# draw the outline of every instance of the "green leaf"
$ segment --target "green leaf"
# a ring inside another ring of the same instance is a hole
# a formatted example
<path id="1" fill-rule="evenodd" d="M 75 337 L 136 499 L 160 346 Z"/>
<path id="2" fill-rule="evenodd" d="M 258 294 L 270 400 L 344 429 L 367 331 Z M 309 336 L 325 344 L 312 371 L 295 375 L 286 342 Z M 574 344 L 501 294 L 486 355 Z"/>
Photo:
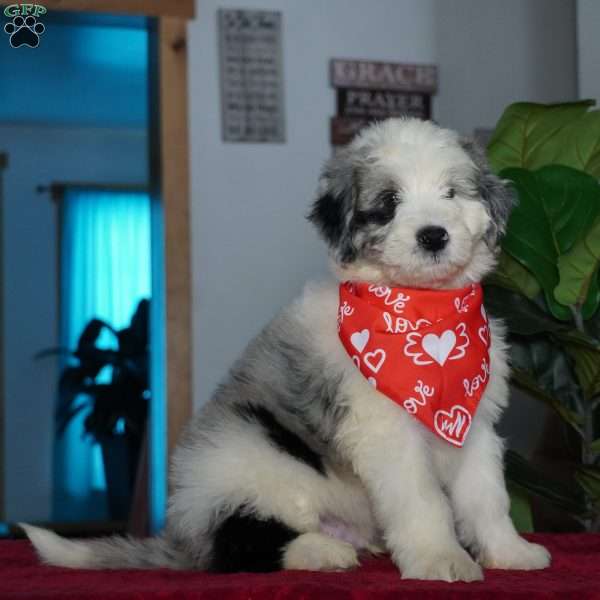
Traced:
<path id="1" fill-rule="evenodd" d="M 600 393 L 600 349 L 596 348 L 595 349 L 579 346 L 566 344 L 565 348 L 575 362 L 575 371 L 586 401 L 592 398 Z"/>
<path id="2" fill-rule="evenodd" d="M 575 411 L 568 407 L 554 395 L 546 391 L 536 380 L 530 373 L 518 368 L 513 368 L 511 374 L 511 381 L 521 389 L 537 399 L 542 401 L 555 411 L 567 423 L 578 433 L 582 435 L 581 423 L 582 419 Z"/>
<path id="3" fill-rule="evenodd" d="M 488 146 L 488 158 L 495 171 L 499 172 L 508 167 L 517 167 L 533 169 L 555 162 L 560 152 L 561 141 L 560 136 L 566 126 L 577 120 L 587 112 L 589 107 L 595 105 L 592 99 L 578 102 L 548 105 L 531 103 L 516 103 L 507 107 L 500 119 Z"/>
<path id="4" fill-rule="evenodd" d="M 593 452 L 597 453 L 600 452 L 600 438 L 598 439 L 597 439 L 590 444 L 590 448 Z"/>
<path id="5" fill-rule="evenodd" d="M 600 342 L 545 313 L 538 305 L 517 292 L 493 285 L 485 285 L 485 307 L 493 318 L 501 318 L 505 323 L 510 334 L 511 350 L 511 363 L 513 367 L 513 379 L 515 383 L 556 410 L 564 419 L 577 429 L 579 421 L 574 409 L 583 398 L 588 399 L 600 393 Z"/>
<path id="6" fill-rule="evenodd" d="M 597 311 L 600 304 L 600 269 L 597 269 L 590 281 L 587 297 L 582 308 L 582 315 L 585 320 L 592 318 Z"/>
<path id="7" fill-rule="evenodd" d="M 585 325 L 586 331 L 588 335 L 593 336 L 598 340 L 600 340 L 600 309 L 586 321 Z M 600 272 L 598 275 L 600 281 Z"/>
<path id="8" fill-rule="evenodd" d="M 511 333 L 524 336 L 553 333 L 559 335 L 572 331 L 571 327 L 547 314 L 534 302 L 524 295 L 516 291 L 499 286 L 492 283 L 484 286 L 485 307 L 491 316 L 502 319 Z"/>
<path id="9" fill-rule="evenodd" d="M 600 470 L 593 467 L 580 467 L 575 474 L 575 478 L 584 490 L 590 499 L 595 504 L 600 504 Z"/>
<path id="10" fill-rule="evenodd" d="M 555 318 L 542 309 L 538 304 L 512 289 L 508 289 L 498 285 L 493 281 L 484 285 L 485 305 L 491 316 L 502 319 L 510 333 L 519 336 L 530 336 L 545 335 L 555 343 L 570 344 L 591 349 L 600 349 L 600 342 L 592 337 L 576 330 L 570 323 L 566 323 Z"/>
<path id="11" fill-rule="evenodd" d="M 591 111 L 575 119 L 561 131 L 558 137 L 558 150 L 553 162 L 581 170 L 595 177 L 600 179 L 600 111 Z"/>
<path id="12" fill-rule="evenodd" d="M 587 511 L 587 506 L 582 492 L 574 486 L 568 486 L 541 473 L 519 454 L 509 449 L 505 455 L 505 464 L 506 478 L 512 490 L 517 486 L 522 490 L 547 500 L 571 514 L 580 515 Z"/>
<path id="13" fill-rule="evenodd" d="M 596 218 L 592 226 L 583 237 L 565 254 L 558 257 L 559 283 L 554 290 L 554 297 L 560 304 L 584 307 L 583 314 L 584 319 L 590 318 L 598 308 L 600 301 L 600 292 L 598 284 L 598 268 L 600 264 L 600 218 Z"/>
<path id="14" fill-rule="evenodd" d="M 497 267 L 492 275 L 488 277 L 488 281 L 507 288 L 513 289 L 532 299 L 538 295 L 541 289 L 539 284 L 533 275 L 524 267 L 507 253 L 503 251 L 501 251 Z"/>
<path id="15" fill-rule="evenodd" d="M 571 311 L 555 299 L 554 290 L 559 283 L 558 258 L 569 252 L 584 235 L 586 231 L 600 214 L 600 187 L 593 177 L 568 167 L 551 165 L 533 172 L 518 168 L 507 168 L 500 174 L 514 183 L 519 196 L 519 203 L 512 213 L 502 247 L 534 275 L 544 291 L 546 300 L 553 315 L 562 320 L 572 319 Z"/>
<path id="16" fill-rule="evenodd" d="M 508 490 L 510 498 L 510 515 L 516 529 L 521 533 L 530 533 L 534 531 L 533 524 L 533 518 L 530 501 L 528 495 L 521 489 L 517 486 L 508 485 Z"/>

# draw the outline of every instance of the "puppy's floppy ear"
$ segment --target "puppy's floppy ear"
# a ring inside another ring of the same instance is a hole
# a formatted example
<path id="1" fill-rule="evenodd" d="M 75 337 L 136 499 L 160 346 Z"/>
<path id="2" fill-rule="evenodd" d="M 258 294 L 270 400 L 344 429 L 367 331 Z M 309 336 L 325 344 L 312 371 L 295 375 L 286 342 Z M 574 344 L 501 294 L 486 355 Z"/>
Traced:
<path id="1" fill-rule="evenodd" d="M 492 172 L 483 149 L 472 139 L 461 139 L 460 144 L 469 155 L 476 167 L 476 183 L 479 194 L 491 218 L 491 223 L 486 234 L 487 241 L 490 246 L 498 245 L 501 236 L 505 233 L 508 220 L 512 209 L 516 203 L 516 194 L 509 181 L 500 178 Z"/>
<path id="2" fill-rule="evenodd" d="M 355 202 L 359 192 L 357 171 L 353 166 L 350 152 L 344 149 L 339 151 L 336 155 L 325 164 L 320 177 L 316 199 L 307 218 L 313 223 L 332 251 L 337 261 L 341 263 L 349 263 L 356 259 L 356 250 L 352 242 L 352 219 Z"/>

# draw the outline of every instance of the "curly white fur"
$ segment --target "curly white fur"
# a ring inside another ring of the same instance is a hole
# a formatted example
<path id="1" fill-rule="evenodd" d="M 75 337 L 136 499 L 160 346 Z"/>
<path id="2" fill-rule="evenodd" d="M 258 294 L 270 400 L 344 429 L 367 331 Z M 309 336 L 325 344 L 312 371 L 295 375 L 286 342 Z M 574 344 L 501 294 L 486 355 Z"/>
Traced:
<path id="1" fill-rule="evenodd" d="M 162 536 L 150 540 L 66 541 L 31 527 L 24 528 L 45 562 L 73 567 L 169 567 L 227 570 L 282 568 L 339 569 L 355 566 L 360 549 L 375 551 L 384 544 L 405 578 L 473 581 L 483 579 L 482 567 L 529 569 L 545 568 L 551 560 L 546 549 L 521 539 L 511 523 L 502 467 L 503 445 L 493 428 L 508 400 L 506 348 L 502 326 L 491 320 L 490 380 L 463 448 L 455 448 L 436 437 L 399 406 L 380 394 L 359 374 L 339 341 L 336 324 L 338 305 L 337 285 L 309 285 L 300 298 L 280 314 L 249 346 L 213 398 L 190 423 L 173 457 L 167 529 Z M 371 127 L 325 166 L 310 218 L 328 241 L 337 278 L 387 285 L 452 288 L 479 281 L 493 267 L 498 240 L 505 226 L 513 199 L 502 181 L 489 172 L 482 155 L 452 132 L 423 121 L 395 119 Z M 434 253 L 419 246 L 418 231 L 430 225 L 446 229 L 448 245 Z M 260 534 L 267 527 L 278 536 L 279 546 L 271 549 Z M 342 527 L 351 532 L 335 540 L 331 535 Z M 249 551 L 240 554 L 240 540 Z"/>

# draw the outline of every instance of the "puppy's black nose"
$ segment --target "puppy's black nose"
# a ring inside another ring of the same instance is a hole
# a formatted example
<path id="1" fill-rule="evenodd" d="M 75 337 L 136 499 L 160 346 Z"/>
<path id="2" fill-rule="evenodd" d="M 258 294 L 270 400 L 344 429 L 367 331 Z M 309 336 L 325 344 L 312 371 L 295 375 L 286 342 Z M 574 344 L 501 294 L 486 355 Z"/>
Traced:
<path id="1" fill-rule="evenodd" d="M 416 235 L 417 242 L 422 248 L 428 251 L 435 252 L 442 250 L 447 244 L 449 240 L 449 234 L 445 228 L 437 226 L 426 226 L 419 230 Z"/>

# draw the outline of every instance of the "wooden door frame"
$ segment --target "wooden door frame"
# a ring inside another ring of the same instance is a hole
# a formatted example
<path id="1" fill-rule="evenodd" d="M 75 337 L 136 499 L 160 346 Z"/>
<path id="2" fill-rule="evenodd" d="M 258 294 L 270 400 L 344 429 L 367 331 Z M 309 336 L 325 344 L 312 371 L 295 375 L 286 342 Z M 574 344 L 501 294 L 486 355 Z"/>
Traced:
<path id="1" fill-rule="evenodd" d="M 5 519 L 5 456 L 4 449 L 6 420 L 5 421 L 4 354 L 4 308 L 3 295 L 0 293 L 0 522 Z M 0 151 L 0 289 L 4 290 L 3 249 L 4 245 L 3 232 L 3 217 L 4 209 L 3 186 L 3 170 L 8 166 L 8 155 Z"/>
<path id="2" fill-rule="evenodd" d="M 174 17 L 182 19 L 189 19 L 195 16 L 195 0 L 41 0 L 36 3 L 50 10 L 121 14 L 158 17 Z M 0 0 L 0 4 L 8 5 L 18 3 L 14 0 Z"/>
<path id="3" fill-rule="evenodd" d="M 187 20 L 195 16 L 195 0 L 40 0 L 40 4 L 51 10 L 122 14 L 156 17 L 158 24 L 157 62 L 159 74 L 158 84 L 159 154 L 153 162 L 160 168 L 160 192 L 164 213 L 164 247 L 166 314 L 167 431 L 167 447 L 170 454 L 184 424 L 192 413 L 191 334 L 191 284 L 189 216 L 190 212 L 189 169 L 187 54 L 187 41 L 186 28 Z M 0 5 L 15 4 L 8 0 L 0 0 Z"/>
<path id="4" fill-rule="evenodd" d="M 159 17 L 158 22 L 158 49 L 160 148 L 160 196 L 163 202 L 165 251 L 164 255 L 166 306 L 167 414 L 169 456 L 175 445 L 182 428 L 192 414 L 192 377 L 191 362 L 192 334 L 191 311 L 191 263 L 189 165 L 189 136 L 187 68 L 187 24 L 184 19 L 176 17 Z"/>

